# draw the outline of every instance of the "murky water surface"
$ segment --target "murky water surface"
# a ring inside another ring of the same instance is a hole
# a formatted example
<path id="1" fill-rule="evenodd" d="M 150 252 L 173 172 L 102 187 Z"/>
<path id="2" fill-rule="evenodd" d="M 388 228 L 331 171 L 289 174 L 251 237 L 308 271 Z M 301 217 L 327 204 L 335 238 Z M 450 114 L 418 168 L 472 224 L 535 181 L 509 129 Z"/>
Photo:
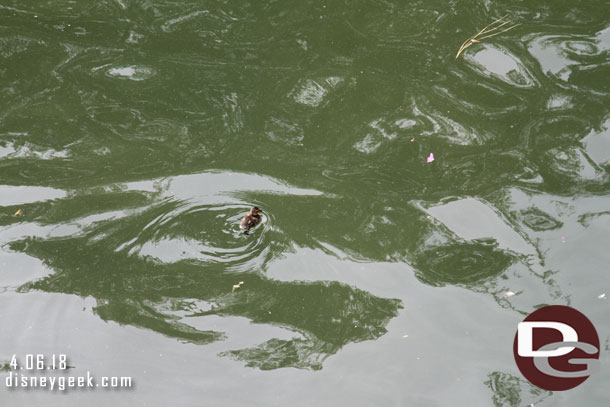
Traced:
<path id="1" fill-rule="evenodd" d="M 59 406 L 160 405 L 427 406 L 600 406 L 609 404 L 610 301 L 597 297 L 610 291 L 610 4 L 605 1 L 350 1 L 4 1 L 0 6 L 0 319 L 0 362 L 8 364 L 13 354 L 68 354 L 71 375 L 131 376 L 136 386 L 129 390 L 74 390 L 68 393 L 0 387 L 1 404 Z M 569 304 L 586 314 L 597 327 L 602 345 L 602 371 L 573 391 L 550 393 L 531 386 L 518 371 L 512 356 L 513 332 L 525 315 L 545 304 Z M 504 14 L 520 27 L 470 46 L 455 60 L 461 42 Z M 247 237 L 239 232 L 239 221 L 253 204 L 264 209 L 262 224 Z"/>

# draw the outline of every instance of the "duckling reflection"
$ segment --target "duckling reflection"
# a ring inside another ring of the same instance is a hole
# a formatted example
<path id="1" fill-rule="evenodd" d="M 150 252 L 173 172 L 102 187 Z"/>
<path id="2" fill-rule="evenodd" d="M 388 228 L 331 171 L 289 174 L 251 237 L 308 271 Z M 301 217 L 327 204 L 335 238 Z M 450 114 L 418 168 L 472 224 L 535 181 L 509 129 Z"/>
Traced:
<path id="1" fill-rule="evenodd" d="M 261 215 L 262 210 L 256 206 L 251 208 L 250 212 L 245 215 L 242 220 L 240 224 L 240 228 L 244 230 L 244 234 L 247 235 L 249 234 L 249 230 L 257 225 L 261 220 Z"/>

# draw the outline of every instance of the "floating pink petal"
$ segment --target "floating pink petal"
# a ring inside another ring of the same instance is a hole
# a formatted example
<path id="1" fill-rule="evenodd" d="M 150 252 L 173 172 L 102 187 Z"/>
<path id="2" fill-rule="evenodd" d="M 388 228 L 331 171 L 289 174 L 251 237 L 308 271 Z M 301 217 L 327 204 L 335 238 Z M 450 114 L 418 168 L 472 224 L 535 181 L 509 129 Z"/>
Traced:
<path id="1" fill-rule="evenodd" d="M 426 162 L 429 163 L 433 162 L 435 158 L 434 157 L 433 153 L 430 153 L 430 154 L 427 159 Z"/>

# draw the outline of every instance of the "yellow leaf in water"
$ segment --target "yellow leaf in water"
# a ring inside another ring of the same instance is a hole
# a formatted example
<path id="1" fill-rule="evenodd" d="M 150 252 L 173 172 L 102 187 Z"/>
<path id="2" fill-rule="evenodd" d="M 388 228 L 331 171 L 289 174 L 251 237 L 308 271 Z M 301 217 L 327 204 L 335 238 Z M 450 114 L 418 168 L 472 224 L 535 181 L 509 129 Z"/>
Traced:
<path id="1" fill-rule="evenodd" d="M 22 209 L 20 209 L 12 216 L 18 216 L 22 213 Z"/>

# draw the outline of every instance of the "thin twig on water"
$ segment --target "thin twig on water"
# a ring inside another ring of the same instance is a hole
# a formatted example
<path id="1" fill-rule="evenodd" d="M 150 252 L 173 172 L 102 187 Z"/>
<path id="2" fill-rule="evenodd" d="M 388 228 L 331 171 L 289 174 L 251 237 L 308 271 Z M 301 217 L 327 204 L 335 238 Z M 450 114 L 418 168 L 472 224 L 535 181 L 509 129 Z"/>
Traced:
<path id="1" fill-rule="evenodd" d="M 470 37 L 463 42 L 457 53 L 455 57 L 456 60 L 466 48 L 475 43 L 477 43 L 484 39 L 490 38 L 499 34 L 504 33 L 522 24 L 515 24 L 504 29 L 500 31 L 496 31 L 508 24 L 511 24 L 511 21 L 502 21 L 508 16 L 506 15 L 496 20 L 488 25 L 476 34 Z"/>

